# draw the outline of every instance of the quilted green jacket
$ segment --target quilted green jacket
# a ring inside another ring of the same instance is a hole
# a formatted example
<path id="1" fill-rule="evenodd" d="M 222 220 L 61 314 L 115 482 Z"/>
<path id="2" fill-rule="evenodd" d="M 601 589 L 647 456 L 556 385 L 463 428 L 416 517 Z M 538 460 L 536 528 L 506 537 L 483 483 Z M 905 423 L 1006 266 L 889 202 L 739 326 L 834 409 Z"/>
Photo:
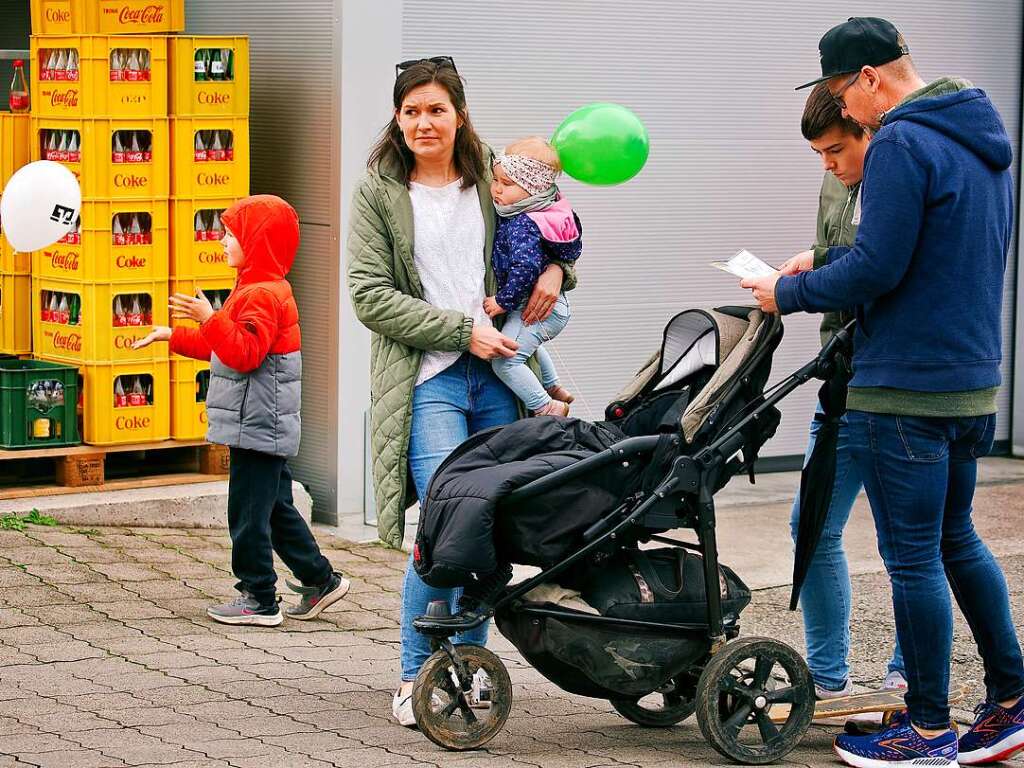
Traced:
<path id="1" fill-rule="evenodd" d="M 473 320 L 458 311 L 436 308 L 423 300 L 423 289 L 413 261 L 413 213 L 409 193 L 395 169 L 378 168 L 367 173 L 354 192 L 347 246 L 347 279 L 354 310 L 359 320 L 371 330 L 371 460 L 380 540 L 397 549 L 402 545 L 406 509 L 415 501 L 415 489 L 408 472 L 408 450 L 411 426 L 413 392 L 423 351 L 468 351 Z M 488 158 L 488 174 L 477 185 L 485 226 L 485 248 L 481 256 L 485 265 L 485 288 L 488 295 L 495 295 L 497 288 L 490 261 L 495 229 L 495 213 L 490 194 L 490 163 Z M 561 265 L 566 274 L 562 290 L 570 290 L 575 284 L 575 275 L 570 265 Z"/>

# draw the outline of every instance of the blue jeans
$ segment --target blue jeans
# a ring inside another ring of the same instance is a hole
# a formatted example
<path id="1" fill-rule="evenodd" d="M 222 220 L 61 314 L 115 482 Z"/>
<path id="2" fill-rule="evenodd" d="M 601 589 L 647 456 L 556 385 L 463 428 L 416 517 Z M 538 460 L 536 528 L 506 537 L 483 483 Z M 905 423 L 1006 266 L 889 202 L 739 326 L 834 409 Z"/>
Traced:
<path id="1" fill-rule="evenodd" d="M 849 451 L 846 419 L 844 415 L 839 430 L 836 455 L 836 472 L 832 498 L 818 545 L 812 558 L 801 590 L 800 604 L 803 616 L 808 665 L 816 684 L 828 690 L 838 691 L 844 687 L 849 677 L 848 655 L 850 646 L 851 587 L 847 560 L 843 547 L 843 533 L 856 498 L 862 486 L 861 477 Z M 889 672 L 898 671 L 905 676 L 903 657 L 897 640 L 888 667 Z M 821 422 L 813 418 L 810 427 L 810 436 L 805 458 L 805 465 L 815 446 Z M 791 519 L 792 537 L 796 540 L 800 515 L 799 494 L 793 504 Z"/>
<path id="2" fill-rule="evenodd" d="M 558 384 L 558 375 L 550 356 L 541 344 L 555 338 L 566 326 L 570 318 L 570 308 L 564 292 L 558 298 L 549 316 L 545 320 L 528 325 L 522 323 L 521 308 L 510 312 L 501 332 L 518 343 L 520 347 L 512 358 L 497 358 L 491 362 L 495 374 L 508 386 L 530 411 L 536 411 L 552 401 L 546 390 Z M 536 357 L 541 370 L 542 381 L 538 380 L 526 363 L 531 356 Z"/>
<path id="3" fill-rule="evenodd" d="M 424 500 L 431 477 L 445 458 L 472 434 L 481 430 L 510 423 L 518 418 L 518 406 L 514 395 L 494 376 L 489 363 L 466 353 L 448 368 L 415 388 L 409 451 L 409 467 L 419 500 Z M 403 583 L 401 621 L 401 664 L 403 681 L 413 681 L 431 652 L 430 640 L 412 627 L 413 618 L 425 613 L 428 604 L 436 599 L 450 602 L 454 613 L 461 590 L 433 588 L 425 584 L 415 571 L 410 557 Z M 489 622 L 475 630 L 458 636 L 455 642 L 485 645 L 488 636 Z"/>
<path id="4" fill-rule="evenodd" d="M 978 459 L 990 451 L 995 429 L 995 415 L 964 418 L 927 418 L 848 411 L 849 449 L 864 480 L 876 525 L 879 550 L 891 579 L 897 635 L 904 653 L 908 685 L 906 701 L 912 722 L 922 728 L 943 729 L 949 726 L 948 685 L 952 636 L 952 613 L 947 582 L 972 631 L 984 665 L 987 696 L 990 701 L 1012 700 L 1024 693 L 1024 663 L 1010 611 L 1005 578 L 994 557 L 975 531 L 971 518 Z"/>

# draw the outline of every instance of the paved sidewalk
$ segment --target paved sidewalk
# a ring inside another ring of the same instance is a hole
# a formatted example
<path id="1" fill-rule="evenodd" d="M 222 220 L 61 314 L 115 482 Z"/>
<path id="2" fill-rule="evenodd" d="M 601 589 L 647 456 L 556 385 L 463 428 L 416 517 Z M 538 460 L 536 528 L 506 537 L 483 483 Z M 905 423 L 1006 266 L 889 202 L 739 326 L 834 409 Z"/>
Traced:
<path id="1" fill-rule="evenodd" d="M 483 752 L 444 753 L 418 733 L 391 723 L 389 702 L 398 677 L 398 606 L 405 556 L 373 545 L 352 545 L 318 531 L 327 556 L 353 580 L 351 595 L 314 622 L 289 621 L 274 629 L 224 627 L 206 619 L 204 610 L 212 600 L 233 595 L 227 532 L 202 530 L 29 527 L 24 532 L 0 531 L 0 767 L 165 765 L 234 768 L 325 766 L 535 766 L 556 768 L 719 765 L 724 762 L 703 740 L 693 719 L 668 730 L 645 730 L 623 720 L 604 702 L 567 695 L 526 665 L 495 631 L 490 645 L 507 661 L 515 688 L 512 714 L 504 731 Z M 876 683 L 882 676 L 892 638 L 887 579 L 864 557 L 855 579 L 854 670 L 858 683 Z M 1024 541 L 1019 526 L 1024 485 L 979 488 L 976 515 L 981 531 L 995 537 L 1018 613 L 1024 608 Z M 723 559 L 744 576 L 744 553 L 730 541 L 770 543 L 781 569 L 789 568 L 788 503 L 739 508 L 722 517 L 725 530 L 745 528 L 745 539 L 722 535 Z M 788 586 L 764 586 L 744 616 L 744 635 L 767 634 L 802 648 L 799 616 L 786 611 Z M 953 681 L 978 684 L 981 667 L 963 621 L 957 618 Z M 803 765 L 834 765 L 830 730 L 814 727 L 788 762 Z M 779 584 L 766 576 L 751 583 Z"/>

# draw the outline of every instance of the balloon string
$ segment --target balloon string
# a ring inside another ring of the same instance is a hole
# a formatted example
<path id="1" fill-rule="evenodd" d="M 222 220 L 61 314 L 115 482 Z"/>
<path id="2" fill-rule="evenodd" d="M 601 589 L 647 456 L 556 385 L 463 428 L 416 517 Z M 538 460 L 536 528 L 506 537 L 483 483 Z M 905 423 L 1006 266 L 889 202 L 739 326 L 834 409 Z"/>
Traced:
<path id="1" fill-rule="evenodd" d="M 574 405 L 578 402 L 582 407 L 586 414 L 586 420 L 591 422 L 595 421 L 594 414 L 586 397 L 572 374 L 571 367 L 566 364 L 555 343 L 551 342 L 547 347 L 557 362 L 558 370 L 560 374 L 564 373 L 568 378 L 575 397 Z"/>

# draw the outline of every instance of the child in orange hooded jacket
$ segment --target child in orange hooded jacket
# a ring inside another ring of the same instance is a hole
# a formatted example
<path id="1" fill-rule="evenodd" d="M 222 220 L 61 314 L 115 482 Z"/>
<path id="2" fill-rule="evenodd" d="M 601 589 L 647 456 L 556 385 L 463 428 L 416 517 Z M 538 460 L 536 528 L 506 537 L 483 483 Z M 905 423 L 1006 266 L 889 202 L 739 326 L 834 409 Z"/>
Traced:
<path id="1" fill-rule="evenodd" d="M 170 300 L 174 318 L 197 320 L 199 327 L 156 328 L 136 345 L 137 349 L 156 341 L 169 341 L 171 352 L 211 362 L 211 379 L 206 401 L 208 420 L 207 440 L 230 446 L 228 521 L 232 544 L 232 567 L 241 596 L 232 602 L 209 607 L 207 614 L 216 621 L 231 624 L 279 625 L 283 619 L 275 596 L 274 551 L 302 583 L 286 583 L 303 597 L 297 606 L 285 608 L 285 615 L 297 619 L 311 619 L 345 594 L 350 584 L 322 555 L 309 528 L 292 503 L 292 478 L 286 459 L 297 454 L 300 436 L 301 348 L 298 309 L 286 276 L 292 265 L 299 245 L 299 222 L 295 210 L 279 197 L 259 194 L 239 201 L 222 214 L 227 264 L 238 271 L 237 282 L 221 310 L 215 312 L 205 296 L 173 295 Z"/>

